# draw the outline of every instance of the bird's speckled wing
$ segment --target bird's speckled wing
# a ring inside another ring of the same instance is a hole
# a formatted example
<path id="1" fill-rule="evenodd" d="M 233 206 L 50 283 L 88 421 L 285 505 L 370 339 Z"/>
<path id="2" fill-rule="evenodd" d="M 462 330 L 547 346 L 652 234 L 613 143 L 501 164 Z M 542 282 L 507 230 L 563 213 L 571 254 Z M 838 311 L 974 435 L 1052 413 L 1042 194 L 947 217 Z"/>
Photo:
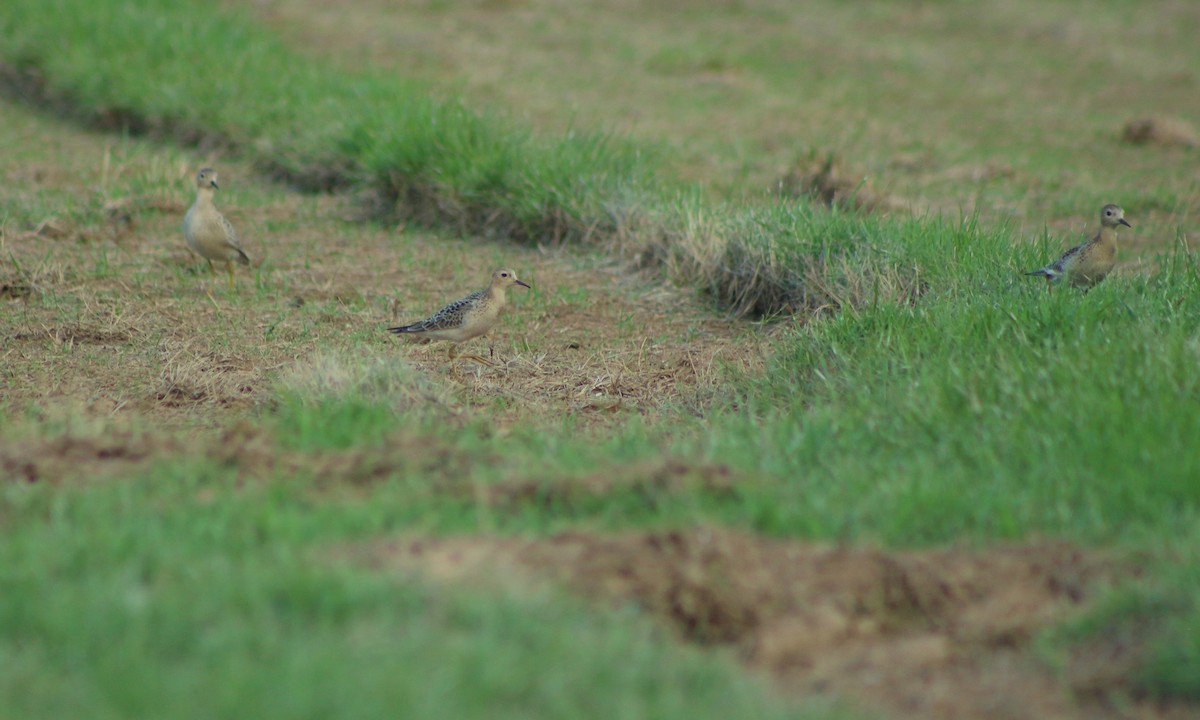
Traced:
<path id="1" fill-rule="evenodd" d="M 1056 260 L 1045 266 L 1026 274 L 1044 276 L 1051 279 L 1056 278 L 1064 274 L 1067 270 L 1068 266 L 1076 263 L 1089 243 L 1084 243 L 1068 249 L 1065 253 Z"/>
<path id="2" fill-rule="evenodd" d="M 1061 272 L 1066 270 L 1070 266 L 1079 261 L 1082 257 L 1085 251 L 1092 243 L 1084 243 L 1071 248 L 1068 250 L 1056 261 L 1052 265 Z"/>
<path id="3" fill-rule="evenodd" d="M 481 290 L 449 304 L 427 319 L 402 327 L 392 328 L 391 331 L 397 333 L 405 332 L 410 333 L 438 330 L 448 330 L 460 327 L 464 324 L 468 314 L 477 306 L 487 292 L 486 290 Z"/>

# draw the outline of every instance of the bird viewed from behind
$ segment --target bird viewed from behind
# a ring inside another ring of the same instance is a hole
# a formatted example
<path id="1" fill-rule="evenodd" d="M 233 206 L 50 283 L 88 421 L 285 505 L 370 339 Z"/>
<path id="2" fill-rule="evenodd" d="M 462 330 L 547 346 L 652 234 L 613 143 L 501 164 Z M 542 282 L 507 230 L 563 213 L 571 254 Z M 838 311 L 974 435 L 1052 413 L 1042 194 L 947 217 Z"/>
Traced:
<path id="1" fill-rule="evenodd" d="M 214 272 L 212 261 L 226 261 L 229 279 L 229 289 L 233 289 L 233 261 L 248 266 L 250 259 L 239 246 L 236 232 L 231 224 L 214 205 L 214 196 L 218 186 L 218 174 L 213 168 L 202 168 L 196 176 L 197 197 L 184 217 L 183 232 L 191 249 L 207 260 L 210 272 Z"/>
<path id="2" fill-rule="evenodd" d="M 416 335 L 435 340 L 446 340 L 451 343 L 448 354 L 451 361 L 459 357 L 470 359 L 485 365 L 494 366 L 492 362 L 476 354 L 457 355 L 457 345 L 484 334 L 496 324 L 500 311 L 506 303 L 506 290 L 514 285 L 530 288 L 528 284 L 518 279 L 514 271 L 505 268 L 493 271 L 488 287 L 473 293 L 446 306 L 425 320 L 403 326 L 388 328 L 389 332 L 399 335 Z"/>
<path id="3" fill-rule="evenodd" d="M 1041 268 L 1026 273 L 1026 275 L 1045 277 L 1051 285 L 1065 280 L 1074 287 L 1090 288 L 1104 279 L 1114 267 L 1116 256 L 1116 231 L 1119 226 L 1132 227 L 1125 219 L 1123 209 L 1115 204 L 1107 204 L 1100 211 L 1101 228 L 1097 235 L 1089 241 L 1071 248 L 1053 262 Z"/>

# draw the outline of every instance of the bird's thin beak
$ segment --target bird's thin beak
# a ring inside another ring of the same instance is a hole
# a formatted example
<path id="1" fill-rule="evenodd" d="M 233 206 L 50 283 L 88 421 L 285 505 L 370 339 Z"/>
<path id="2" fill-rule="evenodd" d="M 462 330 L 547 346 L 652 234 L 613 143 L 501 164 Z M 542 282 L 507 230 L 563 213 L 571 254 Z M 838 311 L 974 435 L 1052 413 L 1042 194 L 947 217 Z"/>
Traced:
<path id="1" fill-rule="evenodd" d="M 515 280 L 515 284 L 517 284 L 523 286 L 527 288 L 531 288 L 531 286 L 523 281 L 519 280 Z"/>
<path id="2" fill-rule="evenodd" d="M 1127 227 L 1132 228 L 1132 226 L 1128 221 L 1123 218 L 1122 218 L 1118 220 L 1118 223 Z"/>
<path id="3" fill-rule="evenodd" d="M 216 180 L 212 180 L 214 181 L 210 181 L 211 186 L 215 189 L 220 189 Z"/>

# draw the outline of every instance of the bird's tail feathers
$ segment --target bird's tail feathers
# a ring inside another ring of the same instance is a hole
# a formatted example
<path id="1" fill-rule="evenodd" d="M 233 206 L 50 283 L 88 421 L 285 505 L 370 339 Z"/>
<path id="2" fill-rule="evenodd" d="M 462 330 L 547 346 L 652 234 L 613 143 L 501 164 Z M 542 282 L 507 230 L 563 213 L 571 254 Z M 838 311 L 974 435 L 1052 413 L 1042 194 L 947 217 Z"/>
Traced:
<path id="1" fill-rule="evenodd" d="M 388 332 L 390 332 L 399 335 L 418 331 L 417 325 L 408 325 L 402 326 L 388 328 Z"/>

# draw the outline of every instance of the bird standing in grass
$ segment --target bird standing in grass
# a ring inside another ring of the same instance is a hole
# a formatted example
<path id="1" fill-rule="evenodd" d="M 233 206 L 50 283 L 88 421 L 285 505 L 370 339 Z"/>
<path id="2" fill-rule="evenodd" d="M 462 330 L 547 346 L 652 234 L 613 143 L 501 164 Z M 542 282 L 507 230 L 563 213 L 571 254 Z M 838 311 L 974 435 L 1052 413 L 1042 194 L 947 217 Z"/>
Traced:
<path id="1" fill-rule="evenodd" d="M 488 287 L 449 304 L 425 320 L 403 326 L 388 328 L 389 332 L 397 334 L 413 334 L 436 340 L 450 340 L 449 358 L 452 362 L 459 357 L 472 360 L 484 365 L 495 366 L 492 362 L 476 354 L 457 355 L 457 345 L 484 334 L 494 326 L 506 301 L 506 290 L 514 284 L 529 288 L 528 284 L 518 279 L 515 273 L 507 268 L 493 271 Z"/>
<path id="2" fill-rule="evenodd" d="M 207 260 L 210 272 L 214 272 L 212 261 L 226 261 L 230 291 L 234 288 L 233 261 L 247 266 L 251 262 L 238 244 L 236 232 L 231 224 L 214 205 L 214 195 L 218 187 L 218 174 L 213 168 L 202 168 L 196 176 L 197 193 L 195 201 L 184 216 L 183 231 L 191 249 Z"/>
<path id="3" fill-rule="evenodd" d="M 1132 227 L 1124 218 L 1124 210 L 1116 204 L 1107 204 L 1100 211 L 1101 227 L 1099 233 L 1091 240 L 1068 250 L 1055 261 L 1026 275 L 1046 277 L 1050 284 L 1064 280 L 1077 287 L 1089 288 L 1103 280 L 1115 265 L 1116 249 L 1116 231 L 1119 226 Z"/>

